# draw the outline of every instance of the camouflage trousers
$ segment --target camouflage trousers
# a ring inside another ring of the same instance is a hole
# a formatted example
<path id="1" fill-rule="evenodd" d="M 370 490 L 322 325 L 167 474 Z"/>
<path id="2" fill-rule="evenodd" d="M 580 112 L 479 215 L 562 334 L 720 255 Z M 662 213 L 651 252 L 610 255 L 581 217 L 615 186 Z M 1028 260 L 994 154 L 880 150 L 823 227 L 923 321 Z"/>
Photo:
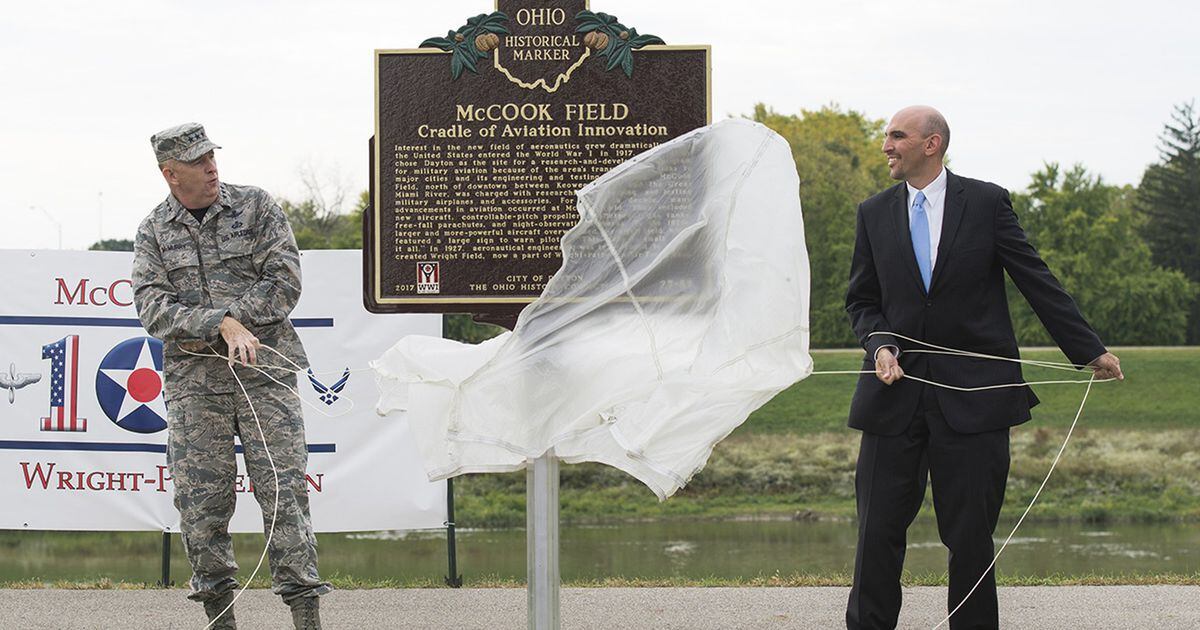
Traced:
<path id="1" fill-rule="evenodd" d="M 318 596 L 333 589 L 318 576 L 316 541 L 311 525 L 306 480 L 307 451 L 301 406 L 294 394 L 278 386 L 250 388 L 249 394 L 266 440 L 265 445 L 243 393 L 189 396 L 168 404 L 168 464 L 174 485 L 174 503 L 180 514 L 183 545 L 193 571 L 190 600 L 206 601 L 238 587 L 235 575 L 238 570 L 228 526 L 235 509 L 237 469 L 233 436 L 240 438 L 250 484 L 263 515 L 264 532 L 269 531 L 275 504 L 275 483 L 266 449 L 270 451 L 279 479 L 278 507 L 268 553 L 274 592 L 290 603 L 294 598 Z"/>

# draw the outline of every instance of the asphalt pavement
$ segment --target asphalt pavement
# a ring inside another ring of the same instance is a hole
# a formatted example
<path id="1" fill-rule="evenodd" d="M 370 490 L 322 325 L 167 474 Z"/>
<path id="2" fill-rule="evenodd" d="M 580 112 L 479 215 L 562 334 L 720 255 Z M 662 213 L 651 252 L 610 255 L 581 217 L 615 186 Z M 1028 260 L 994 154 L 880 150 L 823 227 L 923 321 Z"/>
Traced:
<path id="1" fill-rule="evenodd" d="M 561 592 L 561 627 L 565 629 L 651 629 L 722 630 L 745 629 L 842 629 L 847 588 L 721 588 L 566 588 Z M 1107 586 L 1103 587 L 1010 587 L 1000 589 L 1001 625 L 1005 628 L 1034 629 L 1200 629 L 1200 586 Z M 384 589 L 337 591 L 322 599 L 321 610 L 325 629 L 493 630 L 526 628 L 526 590 L 511 589 Z M 186 590 L 33 590 L 0 590 L 0 628 L 29 630 L 122 629 L 203 629 L 205 622 L 201 605 L 185 600 Z M 238 625 L 244 629 L 290 629 L 288 609 L 267 590 L 250 590 L 236 605 Z M 917 587 L 906 589 L 899 629 L 930 629 L 944 617 L 946 590 L 938 587 Z"/>

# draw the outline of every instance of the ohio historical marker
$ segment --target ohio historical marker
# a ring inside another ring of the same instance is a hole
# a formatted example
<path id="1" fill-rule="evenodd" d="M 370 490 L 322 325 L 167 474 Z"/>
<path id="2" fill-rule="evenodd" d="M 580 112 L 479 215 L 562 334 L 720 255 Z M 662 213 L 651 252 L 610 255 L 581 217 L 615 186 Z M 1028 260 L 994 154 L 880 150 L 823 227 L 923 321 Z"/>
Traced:
<path id="1" fill-rule="evenodd" d="M 560 237 L 577 223 L 574 192 L 626 159 L 710 122 L 710 49 L 706 46 L 664 45 L 663 40 L 602 12 L 592 12 L 584 0 L 499 0 L 493 12 L 476 16 L 441 35 L 436 27 L 418 49 L 376 50 L 376 127 L 373 148 L 372 207 L 365 232 L 365 304 L 375 312 L 463 312 L 512 315 L 535 298 L 561 264 Z"/>

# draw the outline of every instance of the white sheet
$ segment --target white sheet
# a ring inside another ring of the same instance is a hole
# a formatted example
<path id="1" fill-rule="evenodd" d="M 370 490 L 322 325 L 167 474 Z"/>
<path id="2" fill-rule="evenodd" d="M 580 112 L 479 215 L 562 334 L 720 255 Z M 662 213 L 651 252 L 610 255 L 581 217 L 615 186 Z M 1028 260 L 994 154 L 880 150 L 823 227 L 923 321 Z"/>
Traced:
<path id="1" fill-rule="evenodd" d="M 704 466 L 714 445 L 744 421 L 750 413 L 813 370 L 808 348 L 809 270 L 795 168 L 787 141 L 760 124 L 733 118 L 695 131 L 632 158 L 577 192 L 580 223 L 563 237 L 564 263 L 539 298 L 523 310 L 514 330 L 476 346 L 427 337 L 405 337 L 373 364 L 381 390 L 380 414 L 406 410 L 430 479 L 441 479 L 469 472 L 514 471 L 551 449 L 564 462 L 600 461 L 630 473 L 665 500 Z"/>

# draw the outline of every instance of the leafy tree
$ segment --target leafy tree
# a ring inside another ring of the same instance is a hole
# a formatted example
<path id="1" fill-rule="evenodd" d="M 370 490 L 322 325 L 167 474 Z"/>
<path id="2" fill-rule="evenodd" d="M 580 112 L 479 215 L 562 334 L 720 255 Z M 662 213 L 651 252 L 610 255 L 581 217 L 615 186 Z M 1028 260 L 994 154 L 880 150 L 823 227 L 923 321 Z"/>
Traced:
<path id="1" fill-rule="evenodd" d="M 846 289 L 855 236 L 856 208 L 860 202 L 893 184 L 880 149 L 883 139 L 884 121 L 869 118 L 860 112 L 842 110 L 836 106 L 828 106 L 816 111 L 803 110 L 798 116 L 779 114 L 759 103 L 755 108 L 753 119 L 773 129 L 789 142 L 800 179 L 800 195 L 803 208 L 812 279 L 810 321 L 812 345 L 818 347 L 847 347 L 857 345 L 844 310 Z"/>
<path id="2" fill-rule="evenodd" d="M 1152 165 L 1144 172 L 1139 191 L 1137 208 L 1145 219 L 1140 231 L 1149 245 L 1156 263 L 1182 271 L 1191 281 L 1200 282 L 1200 112 L 1196 112 L 1193 103 L 1176 106 L 1170 123 L 1165 124 L 1160 140 L 1160 162 Z M 1200 343 L 1200 299 L 1191 303 L 1187 339 L 1190 344 Z"/>
<path id="3" fill-rule="evenodd" d="M 299 249 L 362 249 L 362 226 L 365 210 L 370 202 L 369 191 L 362 191 L 359 195 L 355 207 L 348 213 L 339 212 L 344 196 L 337 192 L 332 202 L 321 195 L 318 187 L 309 185 L 309 198 L 296 202 L 284 199 L 280 203 L 291 224 Z M 504 330 L 496 326 L 476 323 L 466 314 L 448 314 L 443 317 L 443 337 L 470 343 L 477 343 L 495 336 Z"/>
<path id="4" fill-rule="evenodd" d="M 94 243 L 87 248 L 91 251 L 111 251 L 134 252 L 134 242 L 130 239 L 104 239 Z"/>
<path id="5" fill-rule="evenodd" d="M 319 197 L 313 196 L 298 202 L 282 199 L 280 203 L 291 224 L 299 249 L 362 249 L 362 223 L 364 211 L 368 203 L 368 194 L 364 191 L 360 196 L 355 208 L 348 213 L 341 210 L 342 201 L 332 205 Z"/>
<path id="6" fill-rule="evenodd" d="M 1068 292 L 1072 294 L 1083 313 L 1107 344 L 1183 344 L 1187 307 L 1198 288 L 1181 273 L 1154 265 L 1147 244 L 1139 237 L 1133 203 L 1136 192 L 1131 186 L 1119 187 L 1107 185 L 1078 165 L 1064 172 L 1053 162 L 1034 174 L 1028 191 L 1013 195 L 1014 208 L 1029 238 Z M 1049 345 L 1053 343 L 1024 299 L 1009 282 L 1010 309 L 1019 341 L 1024 345 Z"/>
<path id="7" fill-rule="evenodd" d="M 496 336 L 505 330 L 497 325 L 476 323 L 469 314 L 448 314 L 443 316 L 443 337 L 467 343 L 478 343 Z"/>

